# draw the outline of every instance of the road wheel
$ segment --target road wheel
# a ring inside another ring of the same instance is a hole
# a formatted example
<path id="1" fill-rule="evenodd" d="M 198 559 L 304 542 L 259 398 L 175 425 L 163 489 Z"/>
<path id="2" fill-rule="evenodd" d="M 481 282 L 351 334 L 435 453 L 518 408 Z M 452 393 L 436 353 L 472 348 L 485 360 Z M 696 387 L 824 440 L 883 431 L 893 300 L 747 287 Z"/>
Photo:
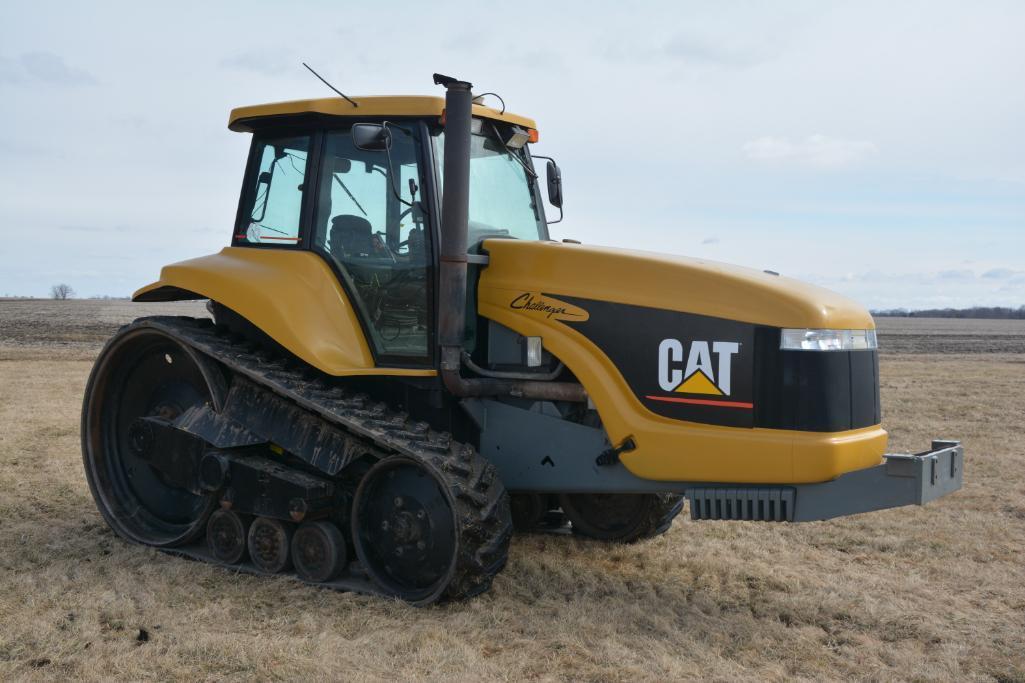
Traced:
<path id="1" fill-rule="evenodd" d="M 211 514 L 207 526 L 207 542 L 209 550 L 217 561 L 228 564 L 236 564 L 242 561 L 245 557 L 247 549 L 247 536 L 251 520 L 250 516 L 244 516 L 230 510 L 218 509 Z"/>
<path id="2" fill-rule="evenodd" d="M 306 581 L 317 583 L 327 582 L 337 577 L 347 565 L 346 542 L 340 530 L 327 520 L 303 523 L 293 535 L 291 547 L 293 563 L 297 574 Z"/>
<path id="3" fill-rule="evenodd" d="M 272 574 L 284 571 L 291 567 L 290 550 L 293 532 L 293 525 L 283 521 L 266 517 L 257 517 L 250 526 L 248 537 L 248 548 L 251 560 L 259 569 Z"/>

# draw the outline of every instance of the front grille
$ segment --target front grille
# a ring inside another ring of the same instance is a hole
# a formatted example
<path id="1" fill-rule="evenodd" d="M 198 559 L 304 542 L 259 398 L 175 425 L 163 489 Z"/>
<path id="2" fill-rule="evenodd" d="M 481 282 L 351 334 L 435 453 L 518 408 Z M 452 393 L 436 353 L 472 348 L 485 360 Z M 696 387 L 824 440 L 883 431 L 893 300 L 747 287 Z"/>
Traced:
<path id="1" fill-rule="evenodd" d="M 794 511 L 795 489 L 790 487 L 729 488 L 724 487 L 698 487 L 685 490 L 690 504 L 691 518 L 695 520 L 793 521 Z"/>
<path id="2" fill-rule="evenodd" d="M 758 327 L 755 332 L 755 354 L 754 427 L 823 432 L 836 432 L 862 428 L 879 424 L 880 414 L 878 371 L 878 352 L 874 350 L 828 351 L 780 351 L 780 332 L 778 328 Z"/>

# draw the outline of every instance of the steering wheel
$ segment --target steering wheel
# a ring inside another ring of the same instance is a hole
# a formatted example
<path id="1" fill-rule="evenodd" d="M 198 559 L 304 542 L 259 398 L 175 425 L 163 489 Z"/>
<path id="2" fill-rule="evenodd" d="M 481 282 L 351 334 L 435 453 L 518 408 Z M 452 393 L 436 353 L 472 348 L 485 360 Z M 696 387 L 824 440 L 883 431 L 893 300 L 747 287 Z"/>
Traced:
<path id="1" fill-rule="evenodd" d="M 395 254 L 389 246 L 387 245 L 385 233 L 378 231 L 373 234 L 372 238 L 375 254 L 380 253 L 387 255 L 387 257 L 392 263 L 396 263 L 397 259 Z"/>

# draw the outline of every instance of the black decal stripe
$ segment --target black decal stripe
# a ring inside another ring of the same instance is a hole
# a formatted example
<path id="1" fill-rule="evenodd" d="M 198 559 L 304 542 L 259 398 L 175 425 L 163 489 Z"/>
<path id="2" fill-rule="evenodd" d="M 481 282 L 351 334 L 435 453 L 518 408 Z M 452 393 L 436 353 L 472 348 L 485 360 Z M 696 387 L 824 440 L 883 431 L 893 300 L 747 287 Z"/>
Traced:
<path id="1" fill-rule="evenodd" d="M 754 325 L 707 316 L 601 301 L 596 301 L 546 293 L 545 295 L 589 311 L 587 321 L 567 320 L 562 321 L 594 342 L 613 362 L 642 405 L 655 414 L 684 421 L 738 427 L 754 427 Z M 685 368 L 692 342 L 706 342 L 710 350 L 713 376 L 707 378 L 717 386 L 719 355 L 712 351 L 714 341 L 733 342 L 739 345 L 738 352 L 730 356 L 730 394 L 720 396 L 667 392 L 658 383 L 658 352 L 660 343 L 666 338 L 678 339 L 684 348 L 682 360 L 673 365 L 682 372 Z"/>
<path id="2" fill-rule="evenodd" d="M 835 432 L 872 426 L 880 423 L 880 410 L 877 351 L 834 352 L 780 351 L 780 329 L 699 315 L 550 294 L 545 295 L 589 311 L 588 321 L 562 320 L 592 341 L 611 359 L 641 403 L 655 414 L 685 421 L 736 427 L 756 427 L 802 431 Z M 741 345 L 731 367 L 731 390 L 729 396 L 716 397 L 665 391 L 658 385 L 658 345 L 666 338 L 678 339 L 684 347 L 683 361 L 675 365 L 682 370 L 692 341 L 732 341 Z"/>

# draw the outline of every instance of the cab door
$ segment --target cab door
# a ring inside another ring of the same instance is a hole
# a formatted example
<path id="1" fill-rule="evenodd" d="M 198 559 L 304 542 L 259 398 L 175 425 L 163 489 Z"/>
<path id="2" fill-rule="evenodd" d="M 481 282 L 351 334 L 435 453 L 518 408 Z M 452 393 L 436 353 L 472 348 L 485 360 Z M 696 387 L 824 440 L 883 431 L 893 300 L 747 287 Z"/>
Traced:
<path id="1" fill-rule="evenodd" d="M 433 259 L 428 218 L 421 202 L 426 184 L 421 125 L 414 121 L 384 124 L 391 143 L 387 150 L 364 150 L 354 144 L 351 126 L 328 129 L 323 135 L 312 229 L 312 249 L 322 255 L 335 269 L 357 307 L 369 344 L 379 365 L 422 366 L 434 364 L 433 321 Z"/>

